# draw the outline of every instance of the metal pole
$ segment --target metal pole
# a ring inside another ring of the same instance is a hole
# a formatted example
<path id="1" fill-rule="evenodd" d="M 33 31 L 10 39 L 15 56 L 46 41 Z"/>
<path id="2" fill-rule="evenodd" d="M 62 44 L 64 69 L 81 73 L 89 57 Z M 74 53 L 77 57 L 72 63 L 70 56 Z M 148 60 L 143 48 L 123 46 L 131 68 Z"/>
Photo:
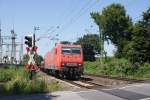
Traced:
<path id="1" fill-rule="evenodd" d="M 20 57 L 20 63 L 22 63 L 23 53 L 23 37 L 20 45 L 20 55 L 19 53 Z"/>
<path id="2" fill-rule="evenodd" d="M 102 59 L 103 55 L 102 42 L 102 34 L 100 26 L 99 25 L 99 29 L 100 41 L 100 56 L 101 54 L 100 60 L 102 66 Z"/>
<path id="3" fill-rule="evenodd" d="M 35 41 L 36 43 L 35 37 L 35 35 L 36 33 L 35 34 L 36 30 L 39 30 L 39 27 L 36 27 L 34 26 L 33 39 L 33 48 L 35 45 Z"/>
<path id="4" fill-rule="evenodd" d="M 33 48 L 35 45 L 35 32 L 33 35 Z"/>
<path id="5" fill-rule="evenodd" d="M 2 63 L 2 42 L 1 29 L 1 20 L 0 22 L 0 63 Z"/>

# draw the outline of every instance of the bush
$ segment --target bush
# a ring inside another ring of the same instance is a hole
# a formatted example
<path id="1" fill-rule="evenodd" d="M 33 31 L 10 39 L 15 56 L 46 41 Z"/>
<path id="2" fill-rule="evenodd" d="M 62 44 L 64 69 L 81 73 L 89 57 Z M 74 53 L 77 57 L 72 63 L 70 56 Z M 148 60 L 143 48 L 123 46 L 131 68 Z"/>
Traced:
<path id="1" fill-rule="evenodd" d="M 27 80 L 23 79 L 22 80 L 18 79 L 14 81 L 10 87 L 10 91 L 14 94 L 20 94 L 24 92 L 24 89 L 27 85 Z"/>
<path id="2" fill-rule="evenodd" d="M 32 80 L 28 82 L 27 86 L 24 88 L 24 93 L 28 94 L 31 93 L 35 93 L 48 92 L 49 90 L 48 89 L 48 85 L 45 79 L 43 78 L 41 79 L 37 79 L 32 81 Z"/>
<path id="3" fill-rule="evenodd" d="M 150 78 L 150 64 L 148 63 L 146 63 L 142 66 L 141 66 L 138 68 L 136 73 L 135 76 L 143 78 Z"/>
<path id="4" fill-rule="evenodd" d="M 18 79 L 17 79 L 13 81 L 10 81 L 4 84 L 2 85 L 4 86 L 0 86 L 0 95 L 10 95 L 14 94 L 12 95 L 21 94 L 29 94 L 33 93 L 31 94 L 36 93 L 44 93 L 48 92 L 55 91 L 59 90 L 60 88 L 58 84 L 59 83 L 52 83 L 48 84 L 46 80 L 44 78 L 38 79 L 40 78 L 34 80 Z"/>
<path id="5" fill-rule="evenodd" d="M 105 75 L 117 77 L 123 77 L 135 79 L 148 78 L 150 78 L 150 64 L 148 63 L 144 63 L 146 64 L 142 65 L 138 63 L 133 64 L 128 61 L 128 60 L 121 58 L 122 59 L 114 58 L 108 58 L 107 61 L 104 61 L 103 59 L 102 64 L 100 60 L 98 60 L 94 62 L 85 62 L 84 67 L 85 65 L 84 70 L 84 72 L 87 73 L 92 74 Z"/>
<path id="6" fill-rule="evenodd" d="M 10 81 L 13 77 L 14 79 L 14 74 L 15 74 L 14 70 L 6 69 L 1 69 L 0 72 L 0 82 L 5 82 Z"/>
<path id="7" fill-rule="evenodd" d="M 45 80 L 46 79 L 40 76 L 41 75 L 36 75 L 34 80 L 29 80 L 29 76 L 28 73 L 24 72 L 24 70 L 22 69 L 14 70 L 16 69 L 2 69 L 0 73 L 0 80 L 1 80 L 0 82 L 4 82 L 2 83 L 0 83 L 0 95 L 5 95 L 20 94 L 24 94 L 37 93 L 41 93 L 46 92 L 55 91 L 60 89 L 59 85 L 56 83 L 49 83 Z"/>

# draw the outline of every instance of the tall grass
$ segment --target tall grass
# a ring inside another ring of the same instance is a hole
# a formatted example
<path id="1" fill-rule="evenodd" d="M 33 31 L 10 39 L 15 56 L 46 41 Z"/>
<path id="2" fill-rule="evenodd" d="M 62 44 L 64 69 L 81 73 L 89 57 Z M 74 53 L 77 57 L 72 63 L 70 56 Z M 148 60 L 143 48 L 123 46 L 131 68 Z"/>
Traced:
<path id="1" fill-rule="evenodd" d="M 56 91 L 60 89 L 60 85 L 59 87 L 58 83 L 53 83 L 55 82 L 48 83 L 46 79 L 43 77 L 39 75 L 35 76 L 35 79 L 33 80 L 29 80 L 28 74 L 21 68 L 17 69 L 17 70 L 13 68 L 8 68 L 10 69 L 0 69 L 0 95 L 11 95 L 22 94 L 39 93 L 47 92 Z"/>
<path id="2" fill-rule="evenodd" d="M 22 68 L 17 69 L 13 68 L 8 68 L 6 69 L 0 69 L 0 82 L 7 82 L 15 79 L 16 78 L 20 77 L 27 78 L 28 76 L 29 75 L 25 72 L 24 71 Z"/>
<path id="3" fill-rule="evenodd" d="M 141 66 L 139 65 L 132 65 L 129 61 L 125 59 L 109 58 L 108 59 L 104 61 L 104 60 L 99 59 L 94 62 L 85 62 L 84 65 L 85 66 L 84 69 L 85 73 L 94 74 L 102 75 L 106 75 L 114 77 L 123 77 L 135 79 L 139 79 L 150 78 L 150 64 L 147 63 Z"/>

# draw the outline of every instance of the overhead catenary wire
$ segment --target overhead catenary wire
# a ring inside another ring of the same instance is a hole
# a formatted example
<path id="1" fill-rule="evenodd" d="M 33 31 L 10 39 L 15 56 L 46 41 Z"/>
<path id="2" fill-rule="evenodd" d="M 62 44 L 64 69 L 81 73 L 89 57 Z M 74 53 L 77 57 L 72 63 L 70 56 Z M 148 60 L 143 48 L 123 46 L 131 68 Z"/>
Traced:
<path id="1" fill-rule="evenodd" d="M 76 0 L 69 0 L 71 1 L 67 4 L 70 6 L 66 6 L 66 9 L 64 13 L 63 11 L 63 15 L 61 12 L 60 16 L 61 16 L 60 24 L 64 24 L 64 19 L 67 18 L 65 19 L 69 18 L 71 13 L 74 13 L 75 10 L 74 5 L 71 4 L 74 4 Z"/>
<path id="2" fill-rule="evenodd" d="M 84 10 L 88 7 L 89 8 L 89 6 L 91 5 L 91 0 L 88 0 L 88 2 L 86 2 L 85 4 L 81 6 L 81 8 L 79 9 L 79 11 L 77 11 L 77 13 L 75 13 L 75 15 L 73 13 L 70 20 L 68 21 L 68 23 L 66 23 L 66 20 L 63 23 L 60 23 L 61 24 L 56 27 L 53 26 L 53 27 L 51 27 L 45 31 L 46 34 L 43 34 L 42 36 L 39 37 L 43 37 L 44 36 L 44 37 L 46 36 L 49 37 L 49 34 L 48 33 L 54 33 L 57 29 L 59 29 L 61 26 L 63 26 L 61 29 L 63 29 L 65 26 L 66 25 L 69 24 L 71 22 L 72 25 L 72 21 L 74 21 L 76 19 L 76 17 L 78 17 L 78 15 L 82 15 L 82 12 L 84 12 Z M 63 16 L 65 16 L 68 17 L 67 14 L 70 14 L 70 13 L 75 12 L 76 8 L 75 9 L 73 9 L 73 6 L 71 6 L 71 9 L 69 13 L 66 13 L 66 15 L 65 14 Z M 76 16 L 74 17 L 74 16 Z M 64 25 L 64 24 L 66 24 Z M 58 28 L 58 27 L 60 27 Z M 71 2 L 70 2 L 71 3 Z M 68 18 L 69 19 L 69 18 Z M 64 26 L 63 25 L 64 25 Z"/>
<path id="3" fill-rule="evenodd" d="M 59 25 L 63 27 L 60 29 L 62 29 L 67 25 L 69 25 L 67 24 L 71 22 L 75 19 L 76 19 L 77 16 L 81 14 L 84 10 L 85 8 L 86 10 L 86 6 L 87 7 L 91 4 L 91 0 L 87 0 L 89 1 L 87 2 L 83 5 L 82 5 L 78 11 L 74 14 L 71 15 L 71 13 L 75 12 L 76 8 L 73 10 L 72 8 L 72 12 L 70 12 L 71 17 L 69 21 L 67 23 L 66 20 L 61 24 Z M 67 17 L 66 19 L 68 19 Z"/>
<path id="4" fill-rule="evenodd" d="M 61 33 L 65 30 L 69 28 L 70 26 L 71 28 L 71 24 L 72 25 L 79 20 L 79 18 L 83 15 L 96 4 L 97 4 L 98 1 L 97 0 L 93 2 L 87 2 L 86 5 L 83 6 L 79 11 L 77 15 L 77 16 L 74 17 L 70 19 L 68 23 L 65 24 L 67 25 L 63 27 L 60 32 Z M 91 1 L 92 0 L 90 0 L 90 1 Z"/>
<path id="5" fill-rule="evenodd" d="M 79 11 L 76 12 L 76 10 L 77 8 L 71 10 L 69 14 L 70 16 L 71 15 L 71 17 L 70 21 L 71 20 L 75 17 L 76 17 L 76 15 L 80 14 L 91 2 L 91 0 L 87 0 L 89 1 L 87 2 L 83 5 L 80 7 Z M 74 14 L 70 15 L 72 14 L 70 13 L 74 13 L 75 11 L 76 13 Z M 65 22 L 64 21 L 64 23 L 65 23 Z"/>
<path id="6" fill-rule="evenodd" d="M 48 35 L 49 33 L 52 33 L 56 31 L 56 29 L 55 29 L 56 27 L 52 26 L 48 28 L 44 33 L 44 34 L 42 34 L 42 37 L 43 35 Z M 69 16 L 70 12 L 73 12 L 73 6 L 71 6 L 71 9 L 69 13 L 66 12 L 62 14 L 58 15 L 61 16 L 61 18 L 65 18 L 65 17 Z M 73 2 L 73 0 L 70 0 L 69 5 L 71 5 L 72 2 Z M 66 11 L 70 8 L 70 6 L 68 7 L 67 8 Z M 58 25 L 57 27 L 61 25 Z M 45 33 L 47 33 L 45 34 Z M 64 21 L 64 20 L 63 20 Z M 61 21 L 60 22 L 61 22 Z M 60 23 L 61 24 L 61 23 Z"/>

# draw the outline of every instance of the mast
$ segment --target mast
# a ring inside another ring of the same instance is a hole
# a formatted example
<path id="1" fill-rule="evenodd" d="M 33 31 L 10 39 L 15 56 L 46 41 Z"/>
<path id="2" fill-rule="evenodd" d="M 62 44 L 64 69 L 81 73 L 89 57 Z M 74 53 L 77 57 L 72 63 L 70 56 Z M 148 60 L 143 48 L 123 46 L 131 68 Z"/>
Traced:
<path id="1" fill-rule="evenodd" d="M 1 28 L 1 20 L 0 22 L 0 63 L 2 63 L 2 41 Z"/>

